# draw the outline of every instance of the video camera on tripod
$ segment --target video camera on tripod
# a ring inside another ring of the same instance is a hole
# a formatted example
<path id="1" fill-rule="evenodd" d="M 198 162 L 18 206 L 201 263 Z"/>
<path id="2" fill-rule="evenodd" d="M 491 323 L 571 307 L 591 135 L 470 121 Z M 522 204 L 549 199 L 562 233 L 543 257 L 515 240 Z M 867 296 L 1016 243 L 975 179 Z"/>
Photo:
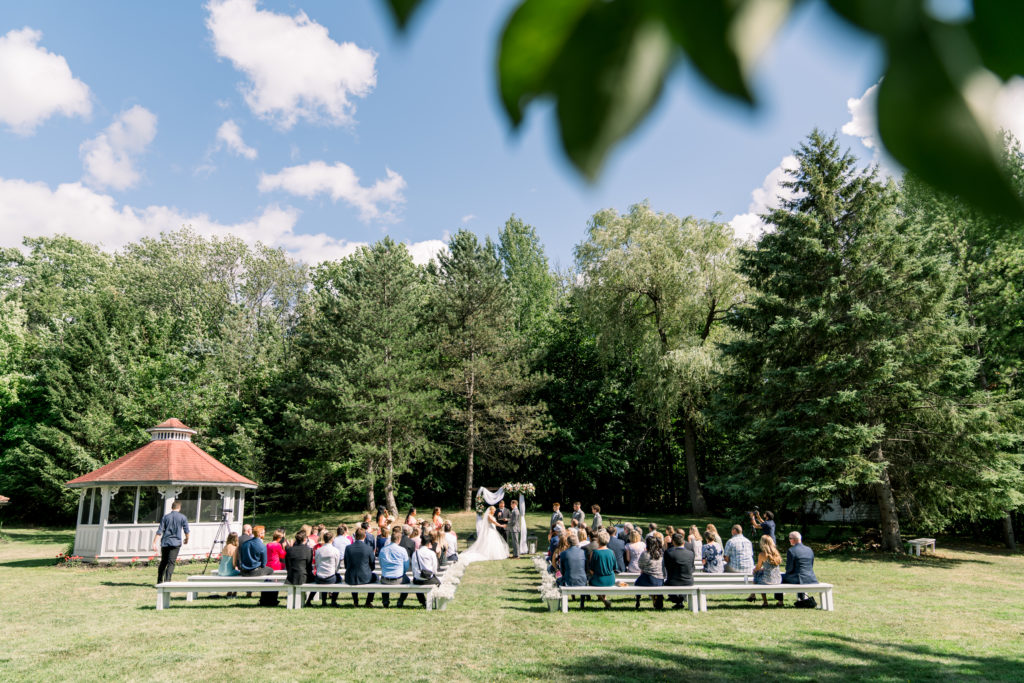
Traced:
<path id="1" fill-rule="evenodd" d="M 222 545 L 226 542 L 228 536 L 231 532 L 231 527 L 233 508 L 226 507 L 222 509 L 222 519 L 216 533 L 209 552 L 207 558 L 202 574 L 205 574 L 213 554 L 219 544 Z"/>

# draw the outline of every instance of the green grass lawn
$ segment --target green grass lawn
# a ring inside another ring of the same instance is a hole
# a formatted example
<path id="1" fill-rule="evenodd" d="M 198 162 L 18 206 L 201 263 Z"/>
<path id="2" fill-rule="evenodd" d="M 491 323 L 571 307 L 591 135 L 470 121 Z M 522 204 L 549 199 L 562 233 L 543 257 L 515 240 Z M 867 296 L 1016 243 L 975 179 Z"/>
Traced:
<path id="1" fill-rule="evenodd" d="M 615 681 L 663 679 L 742 680 L 1022 680 L 1024 669 L 1024 558 L 989 548 L 940 546 L 937 557 L 895 559 L 865 555 L 819 556 L 815 568 L 820 579 L 835 584 L 836 611 L 762 609 L 745 602 L 742 596 L 711 598 L 708 612 L 697 616 L 685 611 L 634 610 L 632 598 L 613 601 L 613 608 L 572 609 L 568 615 L 548 612 L 537 591 L 538 575 L 529 559 L 471 565 L 447 611 L 427 613 L 412 599 L 403 610 L 354 608 L 289 610 L 258 608 L 255 599 L 201 599 L 191 604 L 176 596 L 169 611 L 155 612 L 154 568 L 56 568 L 53 557 L 73 538 L 71 530 L 7 528 L 0 549 L 0 680 L 155 680 L 509 680 L 535 678 Z M 355 515 L 270 515 L 257 522 L 293 529 L 300 521 L 354 521 Z M 473 515 L 454 515 L 461 537 L 472 529 Z M 530 514 L 528 520 L 539 536 L 548 517 Z"/>

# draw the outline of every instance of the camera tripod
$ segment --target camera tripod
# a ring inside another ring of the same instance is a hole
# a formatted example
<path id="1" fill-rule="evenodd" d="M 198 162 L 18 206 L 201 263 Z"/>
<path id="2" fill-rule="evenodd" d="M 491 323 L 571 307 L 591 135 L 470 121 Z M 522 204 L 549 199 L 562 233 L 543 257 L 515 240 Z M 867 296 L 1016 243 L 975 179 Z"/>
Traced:
<path id="1" fill-rule="evenodd" d="M 228 536 L 231 532 L 230 524 L 232 509 L 223 509 L 222 520 L 217 530 L 201 574 L 205 575 L 212 556 L 218 545 L 223 545 L 226 541 Z"/>

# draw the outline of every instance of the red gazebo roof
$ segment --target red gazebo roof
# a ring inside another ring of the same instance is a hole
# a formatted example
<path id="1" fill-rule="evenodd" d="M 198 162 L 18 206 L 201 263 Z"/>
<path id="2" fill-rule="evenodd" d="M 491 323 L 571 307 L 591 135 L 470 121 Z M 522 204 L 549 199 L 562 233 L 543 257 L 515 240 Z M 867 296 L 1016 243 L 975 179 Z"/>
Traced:
<path id="1" fill-rule="evenodd" d="M 73 488 L 93 485 L 114 484 L 227 484 L 249 488 L 257 488 L 255 482 L 235 472 L 193 444 L 188 436 L 196 433 L 178 420 L 172 418 L 149 430 L 153 435 L 153 440 L 144 446 L 125 455 L 89 473 L 69 481 L 66 485 Z M 172 439 L 164 429 L 175 433 Z"/>

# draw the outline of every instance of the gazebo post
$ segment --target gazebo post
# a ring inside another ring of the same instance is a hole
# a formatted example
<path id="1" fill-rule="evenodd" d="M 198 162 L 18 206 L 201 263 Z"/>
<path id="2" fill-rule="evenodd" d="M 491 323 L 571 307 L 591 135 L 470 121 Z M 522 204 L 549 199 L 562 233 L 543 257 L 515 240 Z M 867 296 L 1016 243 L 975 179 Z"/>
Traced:
<path id="1" fill-rule="evenodd" d="M 102 499 L 99 522 L 99 542 L 97 554 L 103 554 L 105 548 L 107 519 L 109 511 L 111 496 L 111 486 L 101 486 Z"/>

